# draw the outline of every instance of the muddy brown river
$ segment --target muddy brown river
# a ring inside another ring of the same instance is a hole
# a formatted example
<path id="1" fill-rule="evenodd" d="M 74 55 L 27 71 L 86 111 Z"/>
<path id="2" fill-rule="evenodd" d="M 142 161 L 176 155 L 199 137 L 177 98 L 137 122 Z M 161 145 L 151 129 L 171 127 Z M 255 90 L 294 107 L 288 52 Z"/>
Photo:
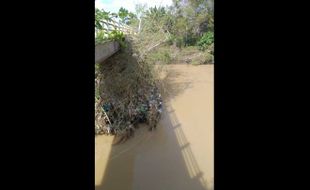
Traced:
<path id="1" fill-rule="evenodd" d="M 165 68 L 163 78 L 165 91 L 162 92 L 164 100 L 164 107 L 161 119 L 155 131 L 149 132 L 146 126 L 141 125 L 136 131 L 134 136 L 122 144 L 112 145 L 116 140 L 111 136 L 97 136 L 95 140 L 95 190 L 213 190 L 214 164 L 214 124 L 214 92 L 213 94 L 214 69 L 213 65 L 202 65 L 198 66 L 186 65 L 170 65 Z"/>

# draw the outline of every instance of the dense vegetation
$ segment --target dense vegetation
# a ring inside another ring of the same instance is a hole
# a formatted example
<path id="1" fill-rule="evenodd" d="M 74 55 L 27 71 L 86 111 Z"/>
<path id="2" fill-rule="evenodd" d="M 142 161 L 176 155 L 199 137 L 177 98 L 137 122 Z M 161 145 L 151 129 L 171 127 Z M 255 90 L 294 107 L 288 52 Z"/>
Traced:
<path id="1" fill-rule="evenodd" d="M 203 35 L 204 33 L 209 32 L 213 32 L 214 28 L 213 23 L 213 12 L 212 8 L 209 3 L 205 0 L 174 0 L 174 5 L 169 7 L 152 7 L 147 10 L 142 9 L 142 13 L 140 17 L 142 24 L 141 31 L 147 33 L 162 32 L 168 35 L 170 40 L 174 42 L 178 42 L 184 46 L 188 46 L 195 45 Z"/>
<path id="2" fill-rule="evenodd" d="M 168 63 L 173 63 L 182 59 L 186 60 L 185 56 L 188 56 L 188 52 L 192 52 L 192 56 L 199 59 L 198 63 L 213 63 L 214 41 L 213 1 L 208 0 L 173 0 L 173 5 L 169 7 L 152 7 L 147 9 L 142 5 L 137 5 L 136 12 L 136 16 L 131 19 L 130 24 L 133 28 L 137 28 L 139 41 L 139 46 L 142 52 L 151 49 L 153 50 L 148 52 L 147 57 L 151 60 L 160 60 L 155 62 Z M 194 48 L 198 51 L 193 52 Z"/>
<path id="3" fill-rule="evenodd" d="M 213 8 L 213 0 L 173 0 L 173 5 L 169 7 L 151 7 L 147 10 L 145 5 L 136 5 L 136 12 L 134 13 L 130 12 L 124 8 L 120 8 L 119 13 L 112 13 L 102 10 L 96 9 L 95 27 L 96 27 L 96 42 L 101 42 L 108 39 L 123 40 L 125 35 L 115 27 L 108 31 L 107 21 L 118 20 L 120 23 L 129 25 L 138 32 L 141 49 L 147 50 L 153 46 L 155 46 L 160 42 L 165 42 L 166 45 L 173 45 L 179 48 L 184 48 L 190 46 L 197 46 L 197 49 L 204 51 L 213 46 L 214 39 L 213 34 L 214 29 Z M 214 53 L 212 50 L 208 52 Z"/>
<path id="4" fill-rule="evenodd" d="M 107 12 L 103 10 L 100 10 L 96 8 L 95 13 L 95 40 L 96 44 L 102 43 L 109 40 L 114 40 L 119 41 L 122 45 L 125 37 L 124 33 L 120 30 L 115 21 L 116 18 L 121 18 L 120 22 L 125 23 L 123 24 L 128 24 L 128 17 L 125 15 L 133 15 L 133 13 L 129 14 L 128 11 L 122 8 L 119 12 L 118 14 L 114 13 Z"/>

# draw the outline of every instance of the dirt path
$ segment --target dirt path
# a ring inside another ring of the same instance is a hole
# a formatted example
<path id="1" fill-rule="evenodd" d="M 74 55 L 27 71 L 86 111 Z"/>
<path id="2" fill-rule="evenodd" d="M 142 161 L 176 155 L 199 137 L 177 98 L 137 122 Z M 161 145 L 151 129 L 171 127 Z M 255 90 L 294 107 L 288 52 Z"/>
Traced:
<path id="1" fill-rule="evenodd" d="M 213 133 L 213 65 L 203 65 L 199 66 L 183 65 L 169 65 L 167 69 L 167 73 L 164 79 L 167 91 L 163 92 L 164 96 L 164 108 L 162 118 L 155 132 L 150 132 L 143 126 L 136 132 L 134 138 L 129 139 L 126 143 L 113 146 L 113 137 L 102 136 L 96 137 L 95 178 L 96 190 L 190 190 L 208 190 L 213 189 Z"/>

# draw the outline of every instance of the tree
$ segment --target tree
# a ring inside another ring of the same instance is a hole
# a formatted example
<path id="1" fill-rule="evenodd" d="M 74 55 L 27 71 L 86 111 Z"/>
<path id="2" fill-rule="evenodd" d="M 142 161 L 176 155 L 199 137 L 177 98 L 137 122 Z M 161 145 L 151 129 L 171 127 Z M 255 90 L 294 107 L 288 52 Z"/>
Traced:
<path id="1" fill-rule="evenodd" d="M 136 4 L 135 9 L 137 17 L 139 21 L 138 31 L 140 34 L 141 29 L 142 17 L 145 13 L 145 12 L 147 5 L 145 4 Z"/>
<path id="2" fill-rule="evenodd" d="M 173 29 L 174 33 L 179 37 L 183 38 L 184 44 L 187 45 L 193 45 L 197 39 L 201 36 L 206 32 L 209 31 L 213 32 L 214 23 L 213 18 L 213 0 L 173 0 L 173 5 L 172 9 L 175 17 L 176 22 Z"/>
<path id="3" fill-rule="evenodd" d="M 121 22 L 125 24 L 130 24 L 132 20 L 136 18 L 137 17 L 134 13 L 130 12 L 126 9 L 122 7 L 119 9 L 118 16 L 119 17 Z"/>

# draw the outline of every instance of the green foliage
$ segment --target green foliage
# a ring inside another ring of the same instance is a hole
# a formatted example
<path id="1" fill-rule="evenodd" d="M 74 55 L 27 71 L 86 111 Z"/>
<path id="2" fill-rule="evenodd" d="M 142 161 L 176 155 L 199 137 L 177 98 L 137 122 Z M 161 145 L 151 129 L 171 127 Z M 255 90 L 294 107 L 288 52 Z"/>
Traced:
<path id="1" fill-rule="evenodd" d="M 172 20 L 169 20 L 168 15 L 165 8 L 163 7 L 158 7 L 157 9 L 156 5 L 154 8 L 152 7 L 145 11 L 145 14 L 143 18 L 144 22 L 143 27 L 145 32 L 154 32 L 152 33 L 158 32 L 162 32 L 169 29 L 169 22 Z"/>
<path id="2" fill-rule="evenodd" d="M 207 52 L 208 52 L 213 55 L 214 55 L 214 43 L 213 43 L 207 48 Z"/>
<path id="3" fill-rule="evenodd" d="M 141 33 L 145 32 L 146 34 L 155 33 L 164 33 L 168 39 L 166 40 L 167 44 L 171 45 L 175 43 L 178 47 L 191 46 L 196 45 L 202 34 L 209 31 L 213 31 L 213 13 L 208 1 L 204 0 L 175 0 L 174 5 L 168 8 L 160 7 L 152 7 L 147 10 L 139 11 L 143 12 L 142 23 L 142 28 Z"/>
<path id="4" fill-rule="evenodd" d="M 175 43 L 176 37 L 173 35 L 172 35 L 168 38 L 167 43 L 169 45 L 173 45 L 174 41 Z"/>
<path id="5" fill-rule="evenodd" d="M 116 41 L 120 43 L 121 47 L 126 47 L 125 42 L 124 44 L 125 38 L 124 33 L 120 31 L 116 30 L 114 30 L 108 33 L 102 30 L 97 32 L 97 35 L 95 40 L 96 44 L 98 44 L 102 43 L 106 41 Z"/>
<path id="6" fill-rule="evenodd" d="M 108 38 L 110 40 L 116 41 L 119 42 L 120 46 L 123 48 L 127 47 L 126 46 L 125 41 L 125 37 L 123 32 L 117 30 L 113 30 L 113 31 L 109 33 Z"/>
<path id="7" fill-rule="evenodd" d="M 103 9 L 101 10 L 97 8 L 95 10 L 95 29 L 100 30 L 104 29 L 104 26 L 103 21 L 111 21 L 112 19 L 112 18 L 116 17 L 116 15 L 112 13 L 104 11 Z"/>
<path id="8" fill-rule="evenodd" d="M 122 7 L 119 10 L 117 14 L 115 14 L 96 9 L 96 29 L 104 32 L 98 32 L 96 37 L 96 42 L 100 43 L 106 40 L 116 40 L 123 44 L 124 39 L 124 35 L 116 30 L 114 31 L 110 31 L 104 30 L 106 25 L 100 21 L 106 19 L 108 20 L 118 16 L 122 23 L 129 24 L 133 28 L 137 29 L 139 35 L 133 38 L 139 39 L 135 44 L 141 54 L 145 52 L 150 52 L 153 48 L 161 45 L 164 43 L 169 46 L 173 45 L 183 49 L 191 46 L 195 46 L 194 48 L 202 50 L 213 55 L 213 47 L 212 45 L 214 40 L 213 33 L 213 7 L 212 7 L 209 0 L 174 0 L 174 5 L 169 7 L 151 7 L 147 9 L 145 5 L 136 5 L 136 12 L 135 14 Z M 169 62 L 169 56 L 162 52 L 160 53 L 156 52 L 153 56 L 161 62 Z"/>
<path id="9" fill-rule="evenodd" d="M 119 42 L 121 46 L 121 47 L 125 47 L 125 42 L 124 44 L 125 37 L 123 33 L 115 27 L 114 30 L 110 31 L 107 30 L 107 22 L 111 22 L 114 18 L 119 17 L 122 19 L 127 19 L 129 13 L 126 9 L 122 8 L 120 9 L 119 14 L 107 12 L 96 8 L 95 13 L 95 24 L 96 34 L 95 43 L 97 44 L 102 43 L 109 40 L 114 40 Z"/>
<path id="10" fill-rule="evenodd" d="M 209 53 L 205 53 L 203 56 L 204 61 L 203 64 L 212 64 L 213 62 L 214 56 L 213 55 Z"/>
<path id="11" fill-rule="evenodd" d="M 124 41 L 125 39 L 123 32 L 116 30 L 112 30 L 114 31 L 110 32 L 108 38 L 112 40 L 120 41 Z"/>
<path id="12" fill-rule="evenodd" d="M 197 39 L 198 39 L 195 35 L 191 34 L 188 35 L 183 38 L 184 44 L 186 46 L 191 46 L 196 45 Z"/>
<path id="13" fill-rule="evenodd" d="M 172 59 L 171 54 L 170 56 L 171 52 L 164 48 L 160 48 L 154 51 L 149 53 L 146 59 L 147 62 L 154 64 L 167 64 L 171 63 Z"/>
<path id="14" fill-rule="evenodd" d="M 147 9 L 142 5 L 136 5 L 136 12 L 137 18 L 132 20 L 131 25 L 132 27 L 137 28 L 139 35 L 139 43 L 140 49 L 147 49 L 150 47 L 154 46 L 162 41 L 166 42 L 166 45 L 175 45 L 180 48 L 191 46 L 196 46 L 201 37 L 204 33 L 213 31 L 213 9 L 210 5 L 209 0 L 173 0 L 173 6 L 167 7 L 159 7 L 155 6 Z M 201 41 L 201 49 L 206 48 Z"/>
<path id="15" fill-rule="evenodd" d="M 136 19 L 137 17 L 134 13 L 130 12 L 126 9 L 122 7 L 119 10 L 118 14 L 117 14 L 119 18 L 120 18 L 122 23 L 129 24 L 133 21 L 132 20 Z"/>
<path id="16" fill-rule="evenodd" d="M 122 7 L 119 9 L 118 15 L 120 19 L 125 20 L 126 17 L 128 16 L 129 12 L 128 10 Z"/>
<path id="17" fill-rule="evenodd" d="M 168 52 L 164 52 L 164 53 L 161 60 L 163 61 L 163 63 L 169 64 L 171 62 L 171 58 L 169 53 Z"/>
<path id="18" fill-rule="evenodd" d="M 183 38 L 177 37 L 176 40 L 176 45 L 179 49 L 180 48 L 184 46 L 184 43 Z"/>
<path id="19" fill-rule="evenodd" d="M 198 42 L 197 45 L 198 45 L 200 50 L 204 50 L 208 48 L 208 46 L 210 46 L 214 41 L 214 33 L 212 32 L 208 32 L 204 34 Z"/>
<path id="20" fill-rule="evenodd" d="M 191 64 L 195 65 L 206 64 L 212 64 L 213 62 L 213 55 L 211 55 L 211 54 L 207 52 L 205 52 L 201 53 L 203 52 L 196 54 L 194 55 L 196 56 L 192 57 Z"/>
<path id="21" fill-rule="evenodd" d="M 105 34 L 107 33 L 103 31 L 105 30 L 101 30 L 97 32 L 97 35 L 95 39 L 95 43 L 98 44 L 103 43 L 103 42 L 108 40 L 107 36 Z"/>

